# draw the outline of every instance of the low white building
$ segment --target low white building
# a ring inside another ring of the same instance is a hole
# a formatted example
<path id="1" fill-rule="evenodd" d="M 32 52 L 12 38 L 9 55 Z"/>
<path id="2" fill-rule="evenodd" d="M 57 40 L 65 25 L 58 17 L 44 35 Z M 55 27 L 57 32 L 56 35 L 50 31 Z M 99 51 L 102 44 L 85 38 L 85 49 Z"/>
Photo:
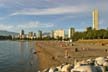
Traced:
<path id="1" fill-rule="evenodd" d="M 63 30 L 55 30 L 54 33 L 54 38 L 56 39 L 60 38 L 60 37 L 64 39 L 65 37 L 65 31 Z"/>

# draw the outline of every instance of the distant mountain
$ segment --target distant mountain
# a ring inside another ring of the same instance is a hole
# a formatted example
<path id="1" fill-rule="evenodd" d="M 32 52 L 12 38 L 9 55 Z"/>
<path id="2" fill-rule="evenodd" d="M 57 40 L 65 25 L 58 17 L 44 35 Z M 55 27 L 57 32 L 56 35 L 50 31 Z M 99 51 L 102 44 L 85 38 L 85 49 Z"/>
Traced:
<path id="1" fill-rule="evenodd" d="M 12 32 L 1 30 L 0 31 L 0 36 L 5 36 L 14 35 L 18 35 L 19 33 Z"/>

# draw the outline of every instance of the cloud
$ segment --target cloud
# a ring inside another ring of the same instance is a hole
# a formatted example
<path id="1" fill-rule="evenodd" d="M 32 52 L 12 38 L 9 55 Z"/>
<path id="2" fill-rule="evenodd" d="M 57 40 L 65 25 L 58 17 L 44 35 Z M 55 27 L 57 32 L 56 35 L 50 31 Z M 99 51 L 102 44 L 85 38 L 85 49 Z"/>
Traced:
<path id="1" fill-rule="evenodd" d="M 54 24 L 48 23 L 43 23 L 36 21 L 37 22 L 32 21 L 30 22 L 18 25 L 6 24 L 0 24 L 0 30 L 10 30 L 8 31 L 13 30 L 14 31 L 15 30 L 28 29 L 42 28 L 45 28 L 54 27 Z"/>
<path id="2" fill-rule="evenodd" d="M 11 16 L 9 15 L 10 16 L 6 15 L 8 16 L 0 17 L 0 20 L 3 20 Z"/>
<path id="3" fill-rule="evenodd" d="M 0 8 L 4 7 L 5 5 L 4 4 L 0 4 Z"/>
<path id="4" fill-rule="evenodd" d="M 5 17 L 0 17 L 0 21 L 1 20 L 5 19 Z"/>
<path id="5" fill-rule="evenodd" d="M 89 10 L 90 12 L 95 8 L 99 8 L 101 12 L 101 9 L 104 13 L 106 16 L 106 13 L 104 12 L 108 11 L 107 7 L 106 9 L 107 3 L 108 2 L 102 1 L 103 2 L 99 1 L 99 2 L 95 4 L 91 1 L 90 2 L 88 1 L 83 0 L 85 1 L 83 3 L 82 0 L 80 4 L 78 4 L 76 0 L 75 2 L 74 0 L 74 2 L 70 0 L 67 1 L 63 0 L 53 0 L 56 2 L 58 1 L 63 1 L 64 4 L 59 6 L 58 5 L 54 6 L 50 5 L 53 3 L 49 3 L 50 1 L 54 1 L 52 0 L 46 0 L 44 1 L 48 1 L 48 3 L 44 5 L 40 5 L 45 3 L 42 2 L 44 2 L 43 0 L 37 1 L 31 0 L 30 2 L 29 0 L 25 1 L 19 0 L 15 2 L 14 1 L 14 0 L 13 1 L 11 5 L 10 2 L 10 1 L 1 2 L 1 3 L 5 3 L 5 2 L 8 4 L 4 5 L 11 8 L 7 8 L 10 10 L 6 12 L 9 12 L 9 16 L 1 18 L 0 19 L 1 20 L 8 18 L 12 16 L 23 15 L 44 15 L 42 16 L 47 15 L 62 15 L 66 14 L 67 16 L 67 14 L 71 15 L 75 14 L 77 16 L 78 16 L 77 14 L 79 14 L 84 13 L 82 14 L 86 15 L 85 12 L 86 14 Z M 67 5 L 67 2 L 72 3 L 77 3 L 77 4 L 73 5 L 75 4 Z M 48 5 L 48 7 L 43 7 L 46 5 Z M 30 3 L 33 3 L 31 6 Z M 62 4 L 61 2 L 59 3 Z"/>
<path id="6" fill-rule="evenodd" d="M 78 16 L 71 15 L 67 15 L 67 16 L 62 17 L 58 19 L 55 19 L 60 21 L 61 20 L 62 21 L 75 18 Z"/>
<path id="7" fill-rule="evenodd" d="M 30 9 L 26 9 L 20 10 L 16 12 L 11 14 L 12 16 L 19 15 L 54 15 L 63 14 L 67 14 L 71 13 L 69 14 L 74 13 L 78 13 L 85 12 L 89 10 L 86 6 L 82 5 L 83 6 L 66 6 L 53 8 L 41 9 L 32 9 L 34 8 Z"/>
<path id="8" fill-rule="evenodd" d="M 25 29 L 38 28 L 39 27 L 40 28 L 44 28 L 53 27 L 54 25 L 55 24 L 47 23 L 43 23 L 36 21 L 37 22 L 32 21 L 26 24 L 18 25 L 17 24 L 17 28 L 21 29 Z"/>
<path id="9" fill-rule="evenodd" d="M 13 28 L 15 28 L 11 25 L 0 24 L 0 30 L 9 30 Z"/>

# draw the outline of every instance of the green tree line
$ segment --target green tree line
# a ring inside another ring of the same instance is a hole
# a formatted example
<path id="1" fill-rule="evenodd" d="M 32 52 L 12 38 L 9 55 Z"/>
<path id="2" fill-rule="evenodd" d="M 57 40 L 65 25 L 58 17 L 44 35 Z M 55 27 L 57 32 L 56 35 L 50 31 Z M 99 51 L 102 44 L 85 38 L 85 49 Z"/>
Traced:
<path id="1" fill-rule="evenodd" d="M 89 28 L 88 26 L 87 31 L 81 32 L 75 32 L 72 38 L 74 41 L 81 39 L 108 39 L 108 30 L 103 29 L 97 30 L 93 30 L 90 26 Z"/>

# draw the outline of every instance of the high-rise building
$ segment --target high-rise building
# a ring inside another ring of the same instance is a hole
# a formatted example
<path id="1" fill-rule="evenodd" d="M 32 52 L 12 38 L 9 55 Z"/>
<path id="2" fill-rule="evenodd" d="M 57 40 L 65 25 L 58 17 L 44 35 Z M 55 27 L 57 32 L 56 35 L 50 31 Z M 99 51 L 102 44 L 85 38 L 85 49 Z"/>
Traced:
<path id="1" fill-rule="evenodd" d="M 34 36 L 35 39 L 36 37 L 36 33 L 35 32 L 33 36 Z"/>
<path id="2" fill-rule="evenodd" d="M 31 39 L 35 39 L 36 37 L 36 33 L 30 32 L 29 32 L 27 36 L 27 38 Z"/>
<path id="3" fill-rule="evenodd" d="M 75 29 L 74 28 L 70 28 L 68 32 L 68 38 L 72 38 L 75 32 Z"/>
<path id="4" fill-rule="evenodd" d="M 20 35 L 24 35 L 24 30 L 21 30 L 21 31 Z"/>
<path id="5" fill-rule="evenodd" d="M 65 38 L 65 34 L 64 30 L 55 30 L 54 33 L 54 38 L 56 39 L 61 37 L 63 40 Z"/>
<path id="6" fill-rule="evenodd" d="M 29 32 L 29 36 L 32 37 L 33 36 L 33 32 Z"/>
<path id="7" fill-rule="evenodd" d="M 33 39 L 33 32 L 29 32 L 28 37 L 29 39 Z"/>
<path id="8" fill-rule="evenodd" d="M 40 29 L 38 32 L 38 38 L 42 38 L 42 31 Z"/>
<path id="9" fill-rule="evenodd" d="M 36 36 L 36 33 L 34 33 L 34 36 Z"/>
<path id="10" fill-rule="evenodd" d="M 21 30 L 21 32 L 19 36 L 20 39 L 24 39 L 25 37 L 24 30 Z"/>
<path id="11" fill-rule="evenodd" d="M 99 14 L 97 9 L 96 9 L 92 12 L 93 20 L 93 28 L 94 30 L 98 30 L 99 28 Z"/>
<path id="12" fill-rule="evenodd" d="M 51 38 L 54 38 L 54 31 L 52 29 L 51 34 Z"/>

